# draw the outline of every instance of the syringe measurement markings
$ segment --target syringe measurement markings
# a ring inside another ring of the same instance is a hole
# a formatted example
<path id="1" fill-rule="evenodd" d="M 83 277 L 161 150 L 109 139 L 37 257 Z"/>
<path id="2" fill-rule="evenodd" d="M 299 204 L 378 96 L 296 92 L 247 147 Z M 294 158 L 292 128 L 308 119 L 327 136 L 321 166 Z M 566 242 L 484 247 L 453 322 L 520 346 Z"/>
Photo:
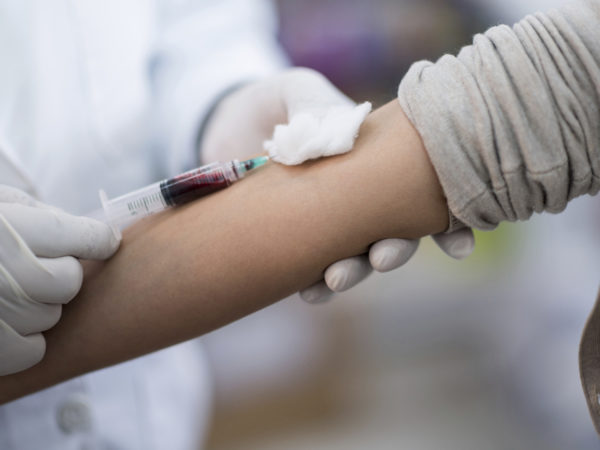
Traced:
<path id="1" fill-rule="evenodd" d="M 127 207 L 131 215 L 135 215 L 139 213 L 141 208 L 147 212 L 151 213 L 150 206 L 156 203 L 160 203 L 161 206 L 166 206 L 161 193 L 153 193 L 148 196 L 136 199 L 132 201 L 127 203 Z"/>

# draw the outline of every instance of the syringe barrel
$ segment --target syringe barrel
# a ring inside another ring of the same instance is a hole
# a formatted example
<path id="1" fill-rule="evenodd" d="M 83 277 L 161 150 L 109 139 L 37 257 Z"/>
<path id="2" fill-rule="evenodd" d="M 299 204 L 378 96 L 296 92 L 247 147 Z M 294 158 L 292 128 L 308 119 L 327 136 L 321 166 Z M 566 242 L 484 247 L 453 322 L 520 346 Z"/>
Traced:
<path id="1" fill-rule="evenodd" d="M 268 157 L 263 156 L 244 161 L 235 160 L 222 163 L 218 162 L 188 171 L 176 176 L 109 200 L 103 190 L 99 193 L 107 220 L 112 226 L 116 233 L 142 218 L 164 210 L 172 206 L 181 205 L 225 188 L 234 182 L 244 177 L 247 172 L 263 165 L 268 161 Z"/>
<path id="2" fill-rule="evenodd" d="M 106 215 L 111 224 L 115 227 L 122 229 L 142 218 L 161 211 L 168 207 L 161 193 L 160 182 L 158 182 L 128 193 L 110 200 L 101 194 L 102 204 Z"/>
<path id="3" fill-rule="evenodd" d="M 108 199 L 105 193 L 101 191 L 100 195 L 104 211 L 109 223 L 117 230 L 121 230 L 142 218 L 162 211 L 172 206 L 180 205 L 226 187 L 238 178 L 233 168 L 232 162 L 215 163 L 191 170 L 172 178 L 163 180 L 112 199 Z"/>
<path id="4" fill-rule="evenodd" d="M 240 162 L 236 160 L 223 163 L 215 163 L 210 166 L 206 166 L 189 171 L 164 181 L 160 183 L 161 193 L 167 205 L 172 206 L 182 205 L 191 201 L 205 196 L 228 187 L 232 183 L 236 181 L 241 177 L 236 170 L 236 165 Z"/>

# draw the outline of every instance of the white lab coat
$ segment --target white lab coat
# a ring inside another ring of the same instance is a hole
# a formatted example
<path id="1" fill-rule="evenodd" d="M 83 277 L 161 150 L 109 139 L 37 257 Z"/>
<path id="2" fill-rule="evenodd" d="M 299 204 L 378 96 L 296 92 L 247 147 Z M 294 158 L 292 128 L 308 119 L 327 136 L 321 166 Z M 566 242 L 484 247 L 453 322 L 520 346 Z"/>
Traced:
<path id="1" fill-rule="evenodd" d="M 194 164 L 198 127 L 219 94 L 234 85 L 269 74 L 285 62 L 274 40 L 274 18 L 267 0 L 163 0 L 76 0 L 0 0 L 0 181 L 34 192 L 44 201 L 75 213 L 85 213 L 98 207 L 98 188 L 104 188 L 111 197 L 185 169 Z M 210 402 L 210 380 L 200 345 L 194 341 L 87 375 L 0 407 L 0 450 L 75 449 L 192 449 L 205 434 Z"/>

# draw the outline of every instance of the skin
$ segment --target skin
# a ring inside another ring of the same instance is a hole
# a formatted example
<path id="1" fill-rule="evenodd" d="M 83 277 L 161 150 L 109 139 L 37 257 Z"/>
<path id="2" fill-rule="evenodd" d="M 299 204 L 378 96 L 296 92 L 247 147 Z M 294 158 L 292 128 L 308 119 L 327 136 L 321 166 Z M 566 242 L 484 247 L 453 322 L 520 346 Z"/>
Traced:
<path id="1" fill-rule="evenodd" d="M 106 263 L 86 263 L 84 288 L 64 310 L 63 317 L 57 326 L 45 333 L 48 350 L 42 362 L 26 371 L 0 378 L 0 402 L 6 402 L 81 374 L 124 361 L 206 333 L 251 313 L 318 281 L 328 265 L 343 258 L 364 253 L 372 243 L 385 238 L 416 238 L 445 230 L 449 226 L 446 200 L 419 136 L 395 100 L 371 114 L 363 125 L 354 150 L 347 154 L 293 167 L 272 164 L 226 190 L 135 225 L 126 231 L 120 251 Z"/>

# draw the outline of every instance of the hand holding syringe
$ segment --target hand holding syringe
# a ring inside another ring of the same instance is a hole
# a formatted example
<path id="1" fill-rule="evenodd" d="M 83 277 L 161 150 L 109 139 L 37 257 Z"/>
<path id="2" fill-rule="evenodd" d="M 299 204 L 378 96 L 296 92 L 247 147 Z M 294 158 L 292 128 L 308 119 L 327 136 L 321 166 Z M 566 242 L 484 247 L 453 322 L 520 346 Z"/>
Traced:
<path id="1" fill-rule="evenodd" d="M 112 227 L 116 234 L 120 234 L 121 230 L 143 218 L 171 207 L 181 205 L 223 189 L 243 178 L 250 171 L 267 163 L 269 156 L 260 156 L 244 161 L 233 160 L 223 163 L 217 162 L 188 171 L 174 177 L 160 181 L 113 199 L 108 199 L 104 191 L 99 191 L 103 209 L 100 213 Z"/>

